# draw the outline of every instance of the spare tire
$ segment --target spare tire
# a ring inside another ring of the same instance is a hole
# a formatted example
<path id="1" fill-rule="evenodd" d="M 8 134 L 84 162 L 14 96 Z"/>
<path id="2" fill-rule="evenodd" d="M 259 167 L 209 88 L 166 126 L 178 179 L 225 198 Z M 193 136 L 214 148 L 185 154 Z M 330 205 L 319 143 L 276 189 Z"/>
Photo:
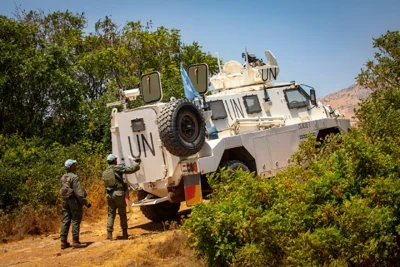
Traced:
<path id="1" fill-rule="evenodd" d="M 186 157 L 195 154 L 201 149 L 205 141 L 206 129 L 205 122 L 200 110 L 193 103 L 186 99 L 182 99 L 170 102 L 164 106 L 158 118 L 158 127 L 161 140 L 164 147 L 172 154 L 179 157 Z"/>

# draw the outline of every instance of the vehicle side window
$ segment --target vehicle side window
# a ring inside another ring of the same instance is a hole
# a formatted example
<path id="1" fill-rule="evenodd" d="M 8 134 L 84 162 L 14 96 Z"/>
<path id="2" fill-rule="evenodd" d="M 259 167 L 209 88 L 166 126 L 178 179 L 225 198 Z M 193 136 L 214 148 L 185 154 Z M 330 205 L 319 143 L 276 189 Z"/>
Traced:
<path id="1" fill-rule="evenodd" d="M 258 96 L 256 95 L 248 95 L 243 97 L 245 108 L 246 106 L 246 110 L 247 114 L 249 114 L 258 113 L 262 111 L 259 101 Z"/>
<path id="2" fill-rule="evenodd" d="M 298 108 L 305 107 L 308 105 L 308 101 L 306 97 L 297 89 L 288 89 L 284 91 L 286 100 L 290 109 L 293 108 Z"/>
<path id="3" fill-rule="evenodd" d="M 226 111 L 222 100 L 217 100 L 213 101 L 207 102 L 212 112 L 212 119 L 214 120 L 223 119 L 227 118 L 227 113 Z"/>

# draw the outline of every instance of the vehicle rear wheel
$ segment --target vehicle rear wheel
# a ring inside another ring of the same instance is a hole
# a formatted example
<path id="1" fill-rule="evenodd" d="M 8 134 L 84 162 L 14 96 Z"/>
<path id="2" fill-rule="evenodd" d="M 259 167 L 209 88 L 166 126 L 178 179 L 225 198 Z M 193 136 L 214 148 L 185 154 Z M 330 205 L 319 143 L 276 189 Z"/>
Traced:
<path id="1" fill-rule="evenodd" d="M 170 102 L 164 106 L 158 118 L 158 121 L 160 138 L 164 147 L 172 154 L 179 157 L 186 157 L 197 153 L 202 147 L 204 145 L 206 133 L 205 121 L 200 111 L 193 103 L 186 99 L 182 99 Z"/>
<path id="2" fill-rule="evenodd" d="M 160 203 L 159 203 L 155 205 L 141 206 L 140 207 L 141 211 L 145 217 L 154 222 L 158 222 L 163 221 L 174 218 L 179 210 L 180 208 L 180 203 L 172 203 L 168 201 Z M 137 195 L 139 201 L 146 197 L 148 193 L 144 190 L 140 190 Z"/>

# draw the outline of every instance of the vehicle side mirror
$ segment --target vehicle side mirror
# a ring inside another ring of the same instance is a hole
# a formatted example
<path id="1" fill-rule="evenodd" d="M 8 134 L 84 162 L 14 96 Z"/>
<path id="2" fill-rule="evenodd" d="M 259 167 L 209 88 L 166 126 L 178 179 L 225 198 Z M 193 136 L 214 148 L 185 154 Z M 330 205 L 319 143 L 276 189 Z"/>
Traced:
<path id="1" fill-rule="evenodd" d="M 143 100 L 146 104 L 157 102 L 162 99 L 162 88 L 161 84 L 160 73 L 156 71 L 149 73 L 141 76 L 140 83 L 140 89 Z"/>
<path id="2" fill-rule="evenodd" d="M 200 95 L 204 95 L 208 90 L 209 82 L 208 78 L 208 74 L 209 70 L 208 69 L 208 65 L 204 63 L 200 63 L 202 64 L 193 64 L 188 67 L 187 70 L 188 75 L 191 81 L 191 82 L 196 90 Z"/>
<path id="3" fill-rule="evenodd" d="M 310 96 L 312 105 L 316 106 L 316 98 L 315 89 L 310 89 Z"/>

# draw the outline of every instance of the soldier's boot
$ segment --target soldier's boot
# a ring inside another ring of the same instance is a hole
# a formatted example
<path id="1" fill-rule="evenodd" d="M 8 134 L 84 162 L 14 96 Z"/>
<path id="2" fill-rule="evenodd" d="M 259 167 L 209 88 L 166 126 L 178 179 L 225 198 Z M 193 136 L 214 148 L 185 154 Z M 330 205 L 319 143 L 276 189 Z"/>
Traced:
<path id="1" fill-rule="evenodd" d="M 125 239 L 124 240 L 128 239 L 128 234 L 127 229 L 123 229 L 123 234 L 121 239 Z"/>
<path id="2" fill-rule="evenodd" d="M 71 247 L 70 243 L 66 241 L 61 241 L 61 249 L 65 249 Z"/>
<path id="3" fill-rule="evenodd" d="M 82 248 L 87 247 L 87 244 L 86 243 L 82 243 L 79 241 L 79 237 L 77 238 L 73 238 L 73 242 L 72 247 L 75 248 Z"/>
<path id="4" fill-rule="evenodd" d="M 106 240 L 112 240 L 112 232 L 110 231 L 108 231 Z"/>

